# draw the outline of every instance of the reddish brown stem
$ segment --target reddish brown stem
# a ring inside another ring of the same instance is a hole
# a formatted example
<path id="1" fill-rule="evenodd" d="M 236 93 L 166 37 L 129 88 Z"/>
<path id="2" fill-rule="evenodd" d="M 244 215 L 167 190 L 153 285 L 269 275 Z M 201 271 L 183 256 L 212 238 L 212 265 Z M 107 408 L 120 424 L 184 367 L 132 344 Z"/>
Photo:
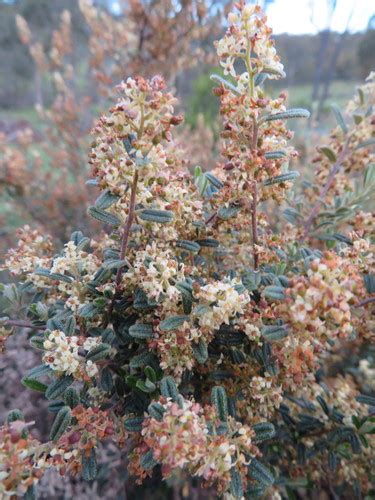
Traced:
<path id="1" fill-rule="evenodd" d="M 259 257 L 257 247 L 258 243 L 257 222 L 257 184 L 254 180 L 252 187 L 252 195 L 251 212 L 252 234 L 253 258 L 254 265 L 254 269 L 257 270 L 259 265 Z"/>
<path id="2" fill-rule="evenodd" d="M 328 192 L 331 187 L 335 177 L 340 169 L 341 166 L 348 152 L 349 137 L 346 141 L 344 146 L 336 161 L 333 166 L 329 175 L 327 181 L 311 211 L 309 216 L 306 221 L 304 225 L 304 230 L 300 240 L 302 242 L 306 239 L 310 231 L 312 225 L 314 221 L 318 215 L 320 208 Z"/>
<path id="3" fill-rule="evenodd" d="M 20 320 L 10 320 L 10 319 L 6 321 L 6 325 L 17 327 L 24 328 L 39 330 L 44 330 L 47 328 L 44 326 L 36 326 L 29 322 Z"/>
<path id="4" fill-rule="evenodd" d="M 361 307 L 371 303 L 375 302 L 375 296 L 371 297 L 367 297 L 369 298 L 365 299 L 357 304 L 356 307 Z"/>
<path id="5" fill-rule="evenodd" d="M 129 210 L 128 214 L 127 219 L 124 226 L 121 241 L 120 254 L 119 256 L 120 260 L 124 260 L 126 253 L 128 245 L 130 234 L 132 224 L 133 224 L 135 212 L 136 192 L 137 185 L 138 181 L 138 173 L 136 170 L 133 177 L 130 196 Z M 124 266 L 120 266 L 117 271 L 115 279 L 116 286 L 115 289 L 115 293 L 108 310 L 106 326 L 110 320 L 113 311 L 115 300 L 118 296 L 120 289 L 121 279 L 123 271 Z"/>
<path id="6" fill-rule="evenodd" d="M 252 184 L 252 193 L 251 214 L 252 236 L 253 257 L 253 261 L 254 269 L 257 270 L 259 266 L 259 256 L 257 248 L 258 242 L 257 219 L 257 214 L 258 192 L 257 183 L 255 179 Z M 252 152 L 255 157 L 257 153 L 258 131 L 258 125 L 254 117 L 253 119 L 253 129 L 251 145 Z"/>
<path id="7" fill-rule="evenodd" d="M 134 174 L 133 180 L 131 188 L 129 210 L 126 222 L 124 226 L 121 243 L 120 254 L 120 260 L 124 259 L 126 254 L 130 233 L 132 224 L 134 219 L 135 209 L 136 191 L 138 179 L 138 174 L 137 169 Z M 123 266 L 120 266 L 117 271 L 116 276 L 116 287 L 117 289 L 120 283 L 123 270 Z"/>

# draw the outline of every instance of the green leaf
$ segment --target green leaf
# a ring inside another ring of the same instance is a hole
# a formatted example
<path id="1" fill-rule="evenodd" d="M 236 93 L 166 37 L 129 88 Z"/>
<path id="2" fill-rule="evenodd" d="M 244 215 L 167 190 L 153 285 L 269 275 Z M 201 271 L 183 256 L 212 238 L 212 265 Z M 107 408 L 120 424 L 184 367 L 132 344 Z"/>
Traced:
<path id="1" fill-rule="evenodd" d="M 208 238 L 204 239 L 201 239 L 197 240 L 197 243 L 202 247 L 215 248 L 219 247 L 219 242 L 216 240 L 212 238 Z"/>
<path id="2" fill-rule="evenodd" d="M 375 274 L 368 274 L 364 275 L 363 279 L 366 290 L 369 294 L 371 294 L 375 293 Z"/>
<path id="3" fill-rule="evenodd" d="M 291 181 L 299 177 L 299 173 L 296 171 L 291 171 L 265 180 L 263 183 L 266 186 Z"/>
<path id="4" fill-rule="evenodd" d="M 142 426 L 144 419 L 143 417 L 130 417 L 132 418 L 127 418 L 124 423 L 125 429 L 130 432 L 138 432 L 142 430 Z"/>
<path id="5" fill-rule="evenodd" d="M 108 208 L 118 201 L 121 198 L 118 196 L 113 194 L 108 190 L 104 190 L 96 200 L 95 202 L 95 206 L 97 209 L 104 210 Z"/>
<path id="6" fill-rule="evenodd" d="M 160 330 L 166 331 L 170 331 L 178 329 L 184 322 L 189 321 L 189 316 L 185 315 L 175 315 L 177 316 L 172 316 L 160 322 L 159 326 Z"/>
<path id="7" fill-rule="evenodd" d="M 160 391 L 163 396 L 167 398 L 171 398 L 172 400 L 176 401 L 179 394 L 178 391 L 177 386 L 173 377 L 171 376 L 166 376 L 161 380 L 160 385 Z"/>
<path id="8" fill-rule="evenodd" d="M 204 196 L 205 193 L 208 185 L 208 179 L 204 172 L 200 174 L 200 175 L 195 178 L 195 184 L 201 196 Z"/>
<path id="9" fill-rule="evenodd" d="M 147 366 L 144 368 L 144 372 L 146 376 L 151 382 L 155 383 L 157 379 L 157 376 L 155 371 L 151 366 Z"/>
<path id="10" fill-rule="evenodd" d="M 344 133 L 346 134 L 348 131 L 348 129 L 342 114 L 339 108 L 336 104 L 332 104 L 334 105 L 331 105 L 331 109 L 335 117 L 338 124 L 341 128 Z"/>
<path id="11" fill-rule="evenodd" d="M 261 442 L 265 440 L 269 440 L 275 436 L 275 428 L 273 424 L 266 422 L 262 423 L 261 423 L 253 425 L 253 430 L 255 431 L 256 435 L 255 440 L 256 438 L 256 442 Z"/>
<path id="12" fill-rule="evenodd" d="M 230 487 L 230 492 L 233 497 L 241 499 L 243 496 L 243 490 L 242 479 L 241 475 L 236 467 L 232 467 L 230 471 L 231 478 Z"/>
<path id="13" fill-rule="evenodd" d="M 263 294 L 266 298 L 278 300 L 284 300 L 286 297 L 284 288 L 279 286 L 266 286 L 263 291 Z"/>
<path id="14" fill-rule="evenodd" d="M 103 262 L 102 267 L 103 269 L 108 270 L 113 269 L 117 269 L 123 267 L 129 263 L 125 260 L 117 259 L 108 259 Z"/>
<path id="15" fill-rule="evenodd" d="M 95 219 L 105 224 L 113 226 L 118 227 L 121 223 L 120 219 L 116 216 L 105 211 L 97 208 L 95 207 L 89 207 L 88 210 L 88 214 Z"/>
<path id="16" fill-rule="evenodd" d="M 212 389 L 211 394 L 211 400 L 216 409 L 217 414 L 219 418 L 222 422 L 226 422 L 228 417 L 228 402 L 226 392 L 223 386 L 217 386 Z"/>
<path id="17" fill-rule="evenodd" d="M 216 188 L 216 189 L 220 189 L 224 186 L 223 182 L 216 177 L 212 174 L 210 172 L 206 172 L 205 175 L 207 178 L 210 184 Z"/>
<path id="18" fill-rule="evenodd" d="M 195 358 L 198 362 L 200 364 L 202 364 L 206 362 L 208 358 L 208 352 L 207 345 L 204 339 L 200 338 L 198 342 L 199 343 L 193 343 L 192 346 L 193 353 Z"/>
<path id="19" fill-rule="evenodd" d="M 137 380 L 136 384 L 136 388 L 145 393 L 151 393 L 155 391 L 156 389 L 156 385 L 152 382 L 149 380 L 144 381 L 142 380 Z"/>
<path id="20" fill-rule="evenodd" d="M 43 376 L 51 374 L 53 371 L 49 366 L 45 365 L 39 365 L 30 370 L 27 374 L 26 378 L 35 379 L 39 378 Z"/>
<path id="21" fill-rule="evenodd" d="M 148 452 L 141 457 L 140 464 L 143 469 L 148 470 L 149 470 L 155 467 L 156 464 L 157 466 L 157 462 L 153 457 L 153 452 L 154 451 L 150 450 Z"/>
<path id="22" fill-rule="evenodd" d="M 178 282 L 176 285 L 176 287 L 185 298 L 191 300 L 192 302 L 192 296 L 193 288 L 191 282 L 184 280 L 185 281 Z"/>
<path id="23" fill-rule="evenodd" d="M 236 94 L 239 95 L 240 93 L 236 87 L 231 83 L 227 80 L 216 74 L 212 74 L 211 76 L 210 74 L 210 79 L 219 83 L 223 85 L 230 90 Z"/>
<path id="24" fill-rule="evenodd" d="M 153 354 L 148 351 L 144 351 L 139 354 L 134 356 L 133 357 L 129 364 L 131 369 L 139 368 L 143 367 L 149 364 L 154 358 Z"/>
<path id="25" fill-rule="evenodd" d="M 44 350 L 44 344 L 45 338 L 43 335 L 39 335 L 33 335 L 30 339 L 29 341 L 31 346 L 36 349 L 40 350 Z"/>
<path id="26" fill-rule="evenodd" d="M 22 499 L 25 500 L 37 500 L 37 492 L 36 487 L 33 483 L 33 485 L 29 486 L 26 492 L 23 496 Z"/>
<path id="27" fill-rule="evenodd" d="M 259 125 L 265 122 L 273 121 L 278 120 L 283 120 L 295 118 L 308 118 L 310 117 L 310 113 L 308 110 L 299 108 L 294 108 L 284 112 L 280 112 L 272 114 L 270 114 L 264 117 L 259 120 Z"/>
<path id="28" fill-rule="evenodd" d="M 370 163 L 372 164 L 367 165 L 364 175 L 364 187 L 367 187 L 373 184 L 375 184 L 375 163 Z"/>
<path id="29" fill-rule="evenodd" d="M 260 462 L 257 459 L 253 458 L 249 466 L 249 470 L 251 477 L 256 480 L 264 486 L 271 486 L 274 482 L 274 477 L 272 473 Z"/>
<path id="30" fill-rule="evenodd" d="M 360 104 L 362 106 L 364 105 L 365 101 L 365 96 L 363 90 L 359 87 L 358 86 L 357 90 L 359 98 Z"/>
<path id="31" fill-rule="evenodd" d="M 142 339 L 147 339 L 152 338 L 153 334 L 153 328 L 152 324 L 147 324 L 137 323 L 129 327 L 129 334 L 134 338 L 144 340 Z"/>
<path id="32" fill-rule="evenodd" d="M 25 419 L 23 413 L 18 409 L 14 409 L 10 411 L 7 416 L 7 423 L 9 424 L 16 421 L 24 421 Z"/>
<path id="33" fill-rule="evenodd" d="M 282 159 L 286 157 L 287 157 L 287 155 L 285 151 L 279 150 L 278 151 L 274 151 L 266 152 L 265 155 L 264 155 L 267 160 L 273 160 Z"/>
<path id="34" fill-rule="evenodd" d="M 368 148 L 372 146 L 375 146 L 375 138 L 371 138 L 362 142 L 356 146 L 356 150 L 364 148 Z"/>
<path id="35" fill-rule="evenodd" d="M 102 343 L 92 348 L 86 355 L 86 360 L 90 360 L 94 362 L 107 358 L 111 350 L 111 345 L 104 343 Z"/>
<path id="36" fill-rule="evenodd" d="M 64 333 L 69 336 L 74 334 L 76 326 L 76 321 L 74 316 L 69 316 L 66 320 L 64 329 Z"/>
<path id="37" fill-rule="evenodd" d="M 50 439 L 54 441 L 58 441 L 58 440 L 63 434 L 65 432 L 71 421 L 71 411 L 69 406 L 63 406 L 59 411 L 56 416 L 51 429 L 50 435 Z"/>
<path id="38" fill-rule="evenodd" d="M 283 78 L 287 77 L 286 76 L 285 72 L 281 70 L 279 70 L 273 67 L 264 66 L 262 70 L 264 73 L 273 75 L 277 75 Z"/>
<path id="39" fill-rule="evenodd" d="M 329 160 L 331 163 L 335 163 L 337 159 L 335 152 L 329 147 L 327 146 L 323 146 L 319 148 L 319 151 L 323 153 Z"/>
<path id="40" fill-rule="evenodd" d="M 194 253 L 198 253 L 200 250 L 200 246 L 198 243 L 190 241 L 184 240 L 178 240 L 176 243 L 176 247 L 181 248 L 189 252 Z"/>
<path id="41" fill-rule="evenodd" d="M 48 386 L 46 384 L 42 383 L 35 379 L 27 377 L 23 377 L 21 380 L 22 385 L 23 385 L 28 388 L 34 390 L 38 392 L 45 393 L 47 389 Z"/>
<path id="42" fill-rule="evenodd" d="M 173 211 L 163 210 L 143 209 L 139 214 L 140 219 L 151 222 L 158 223 L 170 223 L 173 219 Z"/>
<path id="43" fill-rule="evenodd" d="M 75 408 L 79 403 L 80 402 L 80 398 L 78 392 L 75 388 L 71 387 L 70 387 L 65 391 L 64 396 L 64 400 L 65 404 L 71 408 Z"/>
<path id="44" fill-rule="evenodd" d="M 95 479 L 97 475 L 97 467 L 96 452 L 95 448 L 92 448 L 88 457 L 83 450 L 82 454 L 82 473 L 83 479 L 87 481 L 91 481 Z"/>
<path id="45" fill-rule="evenodd" d="M 104 367 L 102 371 L 100 381 L 100 385 L 103 390 L 107 392 L 111 392 L 113 387 L 113 377 L 110 369 L 106 367 Z"/>
<path id="46" fill-rule="evenodd" d="M 79 309 L 78 313 L 81 318 L 90 319 L 94 318 L 98 313 L 99 315 L 99 310 L 96 305 L 92 303 L 88 303 Z"/>
<path id="47" fill-rule="evenodd" d="M 286 337 L 288 334 L 287 326 L 285 325 L 267 325 L 269 326 L 264 326 L 262 329 L 262 335 L 268 342 L 276 341 L 280 340 Z"/>
<path id="48" fill-rule="evenodd" d="M 228 220 L 232 218 L 236 217 L 239 211 L 239 208 L 235 207 L 222 207 L 218 209 L 217 215 L 218 217 L 223 220 Z"/>
<path id="49" fill-rule="evenodd" d="M 148 412 L 151 417 L 159 421 L 162 421 L 163 417 L 164 414 L 166 410 L 164 408 L 160 403 L 154 402 L 150 404 L 148 408 Z"/>
<path id="50" fill-rule="evenodd" d="M 375 407 L 375 397 L 373 396 L 365 395 L 361 394 L 357 396 L 356 399 L 359 403 Z"/>
<path id="51" fill-rule="evenodd" d="M 64 376 L 56 380 L 51 384 L 48 387 L 45 393 L 46 398 L 50 400 L 55 399 L 56 399 L 63 394 L 68 387 L 72 384 L 74 380 L 72 376 L 70 375 L 68 376 Z"/>
<path id="52" fill-rule="evenodd" d="M 268 77 L 269 76 L 265 73 L 258 73 L 255 77 L 254 81 L 254 85 L 256 86 L 260 86 L 261 85 L 265 82 Z"/>

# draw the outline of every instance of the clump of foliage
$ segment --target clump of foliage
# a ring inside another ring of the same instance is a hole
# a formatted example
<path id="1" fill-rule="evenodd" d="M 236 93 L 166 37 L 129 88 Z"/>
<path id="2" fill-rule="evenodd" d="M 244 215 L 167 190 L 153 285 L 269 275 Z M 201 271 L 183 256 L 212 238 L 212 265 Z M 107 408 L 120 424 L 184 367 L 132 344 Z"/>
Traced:
<path id="1" fill-rule="evenodd" d="M 97 449 L 109 440 L 127 453 L 127 470 L 138 483 L 168 479 L 193 490 L 196 483 L 228 498 L 291 498 L 303 491 L 326 490 L 345 499 L 373 493 L 375 452 L 374 389 L 371 349 L 375 292 L 372 215 L 358 210 L 367 204 L 374 189 L 374 170 L 370 148 L 374 137 L 374 75 L 370 76 L 349 109 L 354 119 L 348 124 L 336 108 L 339 123 L 328 146 L 320 147 L 317 180 L 324 185 L 303 184 L 303 196 L 291 191 L 298 172 L 289 167 L 298 154 L 290 143 L 293 134 L 285 125 L 289 119 L 309 117 L 307 110 L 287 109 L 285 93 L 272 100 L 261 88 L 266 79 L 282 79 L 284 73 L 261 8 L 239 3 L 229 18 L 228 32 L 215 44 L 226 79 L 214 75 L 222 119 L 222 164 L 213 171 L 188 174 L 172 136 L 182 117 L 174 111 L 176 101 L 160 76 L 130 78 L 118 86 L 119 100 L 94 126 L 90 160 L 93 183 L 102 191 L 88 214 L 112 229 L 91 241 L 78 231 L 56 256 L 52 238 L 24 227 L 17 247 L 9 252 L 4 266 L 16 277 L 17 283 L 2 286 L 2 294 L 8 305 L 8 316 L 2 319 L 4 338 L 18 327 L 31 329 L 30 344 L 41 352 L 41 364 L 23 376 L 24 385 L 45 395 L 54 418 L 48 443 L 35 440 L 19 409 L 13 411 L 0 431 L 0 491 L 7 495 L 33 495 L 40 477 L 49 467 L 91 480 L 97 476 Z M 285 214 L 289 221 L 275 232 L 271 218 L 284 199 L 291 204 Z M 349 177 L 358 180 L 361 175 L 366 186 L 357 195 Z"/>

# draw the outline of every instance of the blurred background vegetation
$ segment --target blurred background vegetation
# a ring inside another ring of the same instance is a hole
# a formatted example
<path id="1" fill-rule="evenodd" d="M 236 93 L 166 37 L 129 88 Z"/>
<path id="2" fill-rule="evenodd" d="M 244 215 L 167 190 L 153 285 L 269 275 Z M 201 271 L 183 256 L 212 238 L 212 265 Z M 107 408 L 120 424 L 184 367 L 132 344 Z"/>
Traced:
<path id="1" fill-rule="evenodd" d="M 0 131 L 5 131 L 13 126 L 15 121 L 24 120 L 38 128 L 38 116 L 35 110 L 35 104 L 49 105 L 53 97 L 50 82 L 45 78 L 39 81 L 34 62 L 30 56 L 27 48 L 19 39 L 15 22 L 15 15 L 20 14 L 27 20 L 32 33 L 36 33 L 46 52 L 51 42 L 51 33 L 58 24 L 61 13 L 66 9 L 72 13 L 72 28 L 77 88 L 87 95 L 89 56 L 87 45 L 89 36 L 88 29 L 78 5 L 78 0 L 0 0 Z M 367 21 L 367 30 L 359 32 L 349 31 L 350 19 L 345 30 L 340 33 L 333 30 L 328 21 L 323 28 L 315 34 L 275 34 L 277 49 L 287 70 L 287 78 L 274 86 L 275 92 L 287 87 L 291 105 L 311 108 L 315 104 L 324 114 L 328 109 L 328 103 L 334 101 L 340 104 L 346 102 L 351 95 L 356 84 L 365 78 L 375 66 L 375 16 L 371 16 Z M 195 125 L 198 114 L 203 112 L 207 124 L 213 124 L 217 114 L 217 99 L 212 96 L 212 83 L 209 78 L 212 68 L 205 63 L 198 63 L 196 66 L 177 75 L 175 83 L 178 95 L 186 107 L 186 117 L 189 124 Z M 115 7 L 118 3 L 111 0 L 95 0 L 94 4 L 99 5 L 114 17 L 121 15 Z M 334 11 L 341 1 L 327 0 L 328 8 Z M 265 2 L 265 7 L 279 0 Z M 295 1 L 290 0 L 291 11 Z M 292 22 L 299 23 L 297 16 Z M 211 39 L 201 43 L 210 44 Z M 124 67 L 124 78 L 128 76 Z"/>

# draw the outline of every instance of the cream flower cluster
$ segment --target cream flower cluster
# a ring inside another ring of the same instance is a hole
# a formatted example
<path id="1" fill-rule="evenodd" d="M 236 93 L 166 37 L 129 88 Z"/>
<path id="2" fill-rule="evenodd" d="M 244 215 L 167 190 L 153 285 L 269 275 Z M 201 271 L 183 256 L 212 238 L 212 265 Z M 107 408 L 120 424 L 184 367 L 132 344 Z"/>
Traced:
<path id="1" fill-rule="evenodd" d="M 313 335 L 313 343 L 323 336 L 327 338 L 346 337 L 352 332 L 350 302 L 354 297 L 353 293 L 355 284 L 350 277 L 344 275 L 343 270 L 340 266 L 340 259 L 336 256 L 335 258 L 317 259 L 312 262 L 306 278 L 298 279 L 290 291 L 294 301 L 290 305 L 290 319 L 295 326 L 309 332 Z"/>
<path id="2" fill-rule="evenodd" d="M 69 241 L 65 246 L 61 256 L 55 258 L 50 269 L 51 273 L 61 274 L 72 278 L 70 282 L 60 280 L 57 285 L 57 290 L 59 295 L 65 298 L 65 306 L 75 312 L 76 312 L 89 301 L 85 285 L 93 279 L 100 266 L 100 261 L 95 255 L 83 251 L 78 248 L 73 241 Z"/>
<path id="3" fill-rule="evenodd" d="M 34 273 L 37 268 L 48 268 L 51 262 L 52 244 L 51 238 L 42 234 L 36 230 L 33 230 L 27 225 L 17 231 L 19 239 L 16 248 L 9 250 L 4 265 L 0 267 L 0 270 L 8 270 L 12 275 L 17 276 L 27 275 L 28 281 L 32 282 L 35 286 L 43 288 L 46 286 L 46 280 L 41 276 Z"/>
<path id="4" fill-rule="evenodd" d="M 152 451 L 154 459 L 162 465 L 164 478 L 172 475 L 176 469 L 183 468 L 195 476 L 201 477 L 210 484 L 218 481 L 219 487 L 223 492 L 228 488 L 230 480 L 230 471 L 234 466 L 241 472 L 245 472 L 242 468 L 248 464 L 246 456 L 258 454 L 258 449 L 253 445 L 252 440 L 255 434 L 251 428 L 236 421 L 231 417 L 228 418 L 228 434 L 216 433 L 215 429 L 219 422 L 213 407 L 209 406 L 203 407 L 193 401 L 185 399 L 178 403 L 168 400 L 164 403 L 160 401 L 164 411 L 162 420 L 151 418 L 146 419 L 142 432 L 143 440 Z"/>
<path id="5" fill-rule="evenodd" d="M 132 263 L 132 267 L 123 275 L 122 282 L 125 289 L 139 287 L 145 292 L 150 300 L 159 301 L 166 299 L 171 302 L 177 302 L 180 296 L 180 293 L 174 284 L 184 279 L 184 268 L 183 264 L 179 264 L 175 258 L 172 250 L 159 248 L 155 241 L 151 245 L 147 245 L 145 250 L 138 250 Z"/>
<path id="6" fill-rule="evenodd" d="M 154 183 L 164 183 L 165 172 L 168 168 L 168 159 L 162 143 L 171 139 L 170 127 L 179 123 L 183 118 L 173 115 L 175 99 L 171 94 L 163 92 L 165 84 L 161 77 L 156 76 L 151 80 L 129 78 L 118 86 L 120 97 L 117 103 L 111 110 L 111 114 L 100 119 L 94 130 L 96 137 L 92 150 L 90 163 L 93 167 L 93 174 L 97 178 L 102 189 L 109 189 L 112 194 L 125 197 L 136 168 L 142 181 L 138 187 L 139 201 L 143 201 L 151 196 L 150 189 Z"/>
<path id="7" fill-rule="evenodd" d="M 78 379 L 85 379 L 95 377 L 99 371 L 97 365 L 90 360 L 86 360 L 80 353 L 80 349 L 88 352 L 94 347 L 98 345 L 102 342 L 100 337 L 89 337 L 85 338 L 76 336 L 66 336 L 65 333 L 59 330 L 53 330 L 47 335 L 43 345 L 45 351 L 43 358 L 44 363 L 55 371 L 63 373 L 67 375 L 72 375 Z"/>
<path id="8" fill-rule="evenodd" d="M 238 13 L 234 11 L 228 15 L 229 26 L 225 36 L 220 41 L 216 42 L 216 46 L 221 65 L 224 69 L 224 74 L 229 74 L 235 78 L 237 76 L 234 64 L 237 59 L 244 59 L 251 58 L 252 62 L 256 68 L 257 73 L 265 70 L 269 72 L 271 78 L 279 78 L 284 75 L 284 69 L 276 52 L 273 41 L 270 38 L 272 31 L 266 24 L 266 17 L 262 12 L 259 6 L 245 6 L 240 4 Z"/>
<path id="9" fill-rule="evenodd" d="M 237 291 L 236 286 L 239 283 L 233 282 L 228 283 L 221 281 L 217 281 L 198 288 L 200 289 L 194 295 L 199 302 L 199 304 L 207 306 L 203 314 L 198 316 L 199 324 L 201 328 L 213 331 L 217 329 L 223 324 L 229 324 L 230 320 L 236 316 L 244 313 L 244 307 L 249 303 L 250 299 L 248 292 L 244 289 L 242 292 Z"/>

